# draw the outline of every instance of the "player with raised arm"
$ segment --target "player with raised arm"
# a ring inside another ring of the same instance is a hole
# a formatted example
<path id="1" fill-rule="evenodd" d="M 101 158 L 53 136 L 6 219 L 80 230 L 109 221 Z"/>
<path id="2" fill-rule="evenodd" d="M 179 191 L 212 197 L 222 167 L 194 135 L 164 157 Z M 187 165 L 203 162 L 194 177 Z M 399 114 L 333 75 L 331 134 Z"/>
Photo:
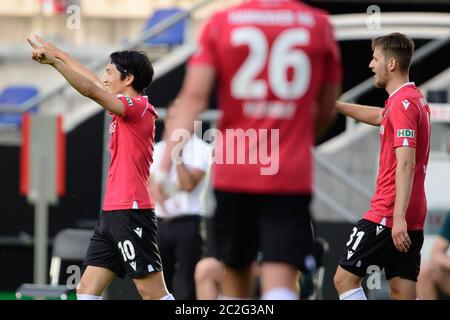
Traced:
<path id="1" fill-rule="evenodd" d="M 153 152 L 156 113 L 153 107 L 142 93 L 151 83 L 153 76 L 153 67 L 144 53 L 133 51 L 112 52 L 103 81 L 69 55 L 41 38 L 35 37 L 41 46 L 36 45 L 30 38 L 28 41 L 32 47 L 32 59 L 40 63 L 52 66 L 66 79 L 68 83 L 80 93 L 96 102 L 113 115 L 110 125 L 110 151 L 111 159 L 102 212 L 89 246 L 84 263 L 87 267 L 77 287 L 77 299 L 82 300 L 100 300 L 103 292 L 115 276 L 123 277 L 126 273 L 132 278 L 142 298 L 149 299 L 174 300 L 166 288 L 161 268 L 161 261 L 156 241 L 156 220 L 153 201 L 148 188 L 149 171 Z"/>

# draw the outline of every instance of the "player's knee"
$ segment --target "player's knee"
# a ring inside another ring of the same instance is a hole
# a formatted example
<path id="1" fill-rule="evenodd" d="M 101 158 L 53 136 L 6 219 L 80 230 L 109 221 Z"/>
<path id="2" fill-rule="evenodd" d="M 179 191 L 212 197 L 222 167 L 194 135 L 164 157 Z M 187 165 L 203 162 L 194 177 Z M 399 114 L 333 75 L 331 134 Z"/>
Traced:
<path id="1" fill-rule="evenodd" d="M 137 290 L 143 300 L 158 300 L 169 294 L 166 287 L 164 282 L 162 272 L 152 273 L 142 278 L 137 279 L 133 279 Z"/>
<path id="2" fill-rule="evenodd" d="M 343 283 L 343 278 L 337 270 L 336 272 L 333 279 L 334 285 L 337 291 L 340 292 L 342 291 Z"/>
<path id="3" fill-rule="evenodd" d="M 90 284 L 84 280 L 82 278 L 76 287 L 76 294 L 81 295 L 79 294 L 86 295 L 101 296 L 102 292 L 94 285 Z"/>
<path id="4" fill-rule="evenodd" d="M 344 274 L 338 269 L 335 274 L 333 279 L 334 285 L 336 289 L 339 293 L 347 291 L 346 289 L 348 285 Z"/>
<path id="5" fill-rule="evenodd" d="M 358 278 L 348 276 L 347 272 L 340 268 L 338 268 L 335 274 L 333 279 L 334 285 L 336 289 L 339 293 L 343 293 L 351 289 L 356 288 L 360 286 L 360 281 L 356 279 Z"/>
<path id="6" fill-rule="evenodd" d="M 415 300 L 417 296 L 415 287 L 404 286 L 390 285 L 390 294 L 391 300 Z"/>
<path id="7" fill-rule="evenodd" d="M 198 262 L 195 269 L 195 282 L 201 282 L 207 280 L 215 280 L 220 281 L 220 279 L 215 279 L 218 275 L 220 272 L 221 267 L 220 262 L 208 258 Z"/>
<path id="8" fill-rule="evenodd" d="M 392 300 L 400 300 L 402 299 L 401 294 L 399 289 L 394 286 L 391 286 L 390 291 L 390 296 Z"/>
<path id="9" fill-rule="evenodd" d="M 145 283 L 136 283 L 136 288 L 138 292 L 143 300 L 158 300 L 165 295 L 159 292 L 158 292 Z"/>
<path id="10" fill-rule="evenodd" d="M 399 288 L 395 286 L 391 286 L 390 290 L 390 294 L 391 300 L 414 300 L 416 297 L 413 295 L 408 293 L 404 290 L 402 290 Z"/>

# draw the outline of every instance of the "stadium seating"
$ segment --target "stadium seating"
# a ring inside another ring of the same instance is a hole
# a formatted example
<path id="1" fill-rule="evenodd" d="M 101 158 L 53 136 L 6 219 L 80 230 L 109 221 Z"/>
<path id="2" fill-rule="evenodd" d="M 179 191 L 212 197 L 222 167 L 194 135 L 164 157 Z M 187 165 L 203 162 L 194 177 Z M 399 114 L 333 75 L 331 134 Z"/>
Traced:
<path id="1" fill-rule="evenodd" d="M 39 298 L 54 298 L 67 299 L 67 293 L 72 290 L 65 284 L 63 285 L 59 285 L 59 281 L 61 268 L 61 262 L 64 260 L 77 261 L 82 261 L 86 253 L 93 230 L 89 229 L 74 229 L 68 228 L 60 231 L 55 237 L 53 244 L 53 249 L 50 270 L 50 284 L 45 285 L 37 284 L 23 284 L 16 290 L 16 298 L 28 297 Z"/>
<path id="2" fill-rule="evenodd" d="M 187 18 L 184 18 L 170 27 L 153 37 L 144 42 L 144 46 L 158 46 L 163 45 L 171 47 L 175 45 L 183 44 L 185 36 L 185 32 L 187 25 Z M 182 9 L 176 8 L 167 8 L 155 10 L 153 14 L 147 21 L 144 27 L 144 31 L 154 26 L 168 18 L 183 11 Z"/>
<path id="3" fill-rule="evenodd" d="M 0 106 L 6 106 L 12 108 L 18 108 L 26 101 L 34 97 L 38 94 L 38 90 L 35 86 L 19 85 L 15 85 L 13 86 L 9 86 L 4 88 L 0 95 Z M 15 113 L 1 112 L 0 110 L 0 127 L 20 127 L 22 117 L 22 113 Z M 37 105 L 28 110 L 31 112 L 37 111 Z"/>

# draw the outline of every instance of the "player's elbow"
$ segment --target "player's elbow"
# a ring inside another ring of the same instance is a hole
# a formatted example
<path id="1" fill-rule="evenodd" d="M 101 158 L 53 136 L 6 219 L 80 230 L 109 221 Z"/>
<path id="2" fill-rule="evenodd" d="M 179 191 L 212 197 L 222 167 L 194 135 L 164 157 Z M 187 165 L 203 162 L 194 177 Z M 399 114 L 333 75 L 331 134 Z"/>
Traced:
<path id="1" fill-rule="evenodd" d="M 376 116 L 372 121 L 372 125 L 376 126 L 380 126 L 382 121 L 382 111 L 383 113 L 382 109 L 378 110 L 377 111 Z"/>
<path id="2" fill-rule="evenodd" d="M 195 184 L 189 181 L 189 182 L 180 183 L 180 188 L 181 190 L 186 192 L 190 192 L 195 188 Z"/>
<path id="3" fill-rule="evenodd" d="M 402 159 L 397 162 L 397 167 L 398 169 L 407 173 L 413 174 L 415 170 L 415 164 L 416 166 L 415 159 Z"/>

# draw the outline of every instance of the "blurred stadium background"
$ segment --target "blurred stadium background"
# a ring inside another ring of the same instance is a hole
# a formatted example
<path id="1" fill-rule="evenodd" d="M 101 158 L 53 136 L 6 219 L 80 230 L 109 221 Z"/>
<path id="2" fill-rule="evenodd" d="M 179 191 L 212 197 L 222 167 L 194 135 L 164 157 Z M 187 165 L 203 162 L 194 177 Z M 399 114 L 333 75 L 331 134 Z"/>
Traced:
<path id="1" fill-rule="evenodd" d="M 157 76 L 147 94 L 162 116 L 165 105 L 177 95 L 183 78 L 186 60 L 193 51 L 199 26 L 214 11 L 241 1 L 234 0 L 2 0 L 0 8 L 0 236 L 0 298 L 13 299 L 16 289 L 23 283 L 33 283 L 34 249 L 34 208 L 19 191 L 21 134 L 22 130 L 21 115 L 25 112 L 62 115 L 67 149 L 66 160 L 65 195 L 49 208 L 48 233 L 49 239 L 47 269 L 50 263 L 53 239 L 58 232 L 66 228 L 93 228 L 100 211 L 107 154 L 105 124 L 109 120 L 100 107 L 77 94 L 52 70 L 32 62 L 25 38 L 32 34 L 38 34 L 55 43 L 101 74 L 107 60 L 107 54 L 121 48 L 136 48 L 146 51 L 154 63 Z M 331 13 L 344 64 L 344 100 L 382 106 L 387 96 L 383 91 L 374 89 L 368 64 L 371 58 L 370 41 L 375 36 L 397 31 L 410 35 L 416 43 L 416 55 L 410 78 L 418 84 L 426 95 L 432 109 L 433 121 L 431 156 L 426 183 L 429 209 L 425 233 L 432 236 L 442 224 L 444 215 L 450 208 L 450 159 L 445 150 L 450 119 L 450 107 L 448 100 L 450 81 L 450 1 L 376 1 L 377 8 L 369 1 L 303 1 L 325 9 Z M 352 225 L 368 207 L 377 171 L 378 129 L 355 123 L 339 116 L 315 150 L 315 198 L 313 208 L 317 234 L 329 242 L 330 250 L 325 260 L 324 299 L 337 299 L 332 283 L 332 277 Z M 138 297 L 128 281 L 115 281 L 107 293 L 110 298 L 129 299 Z M 215 98 L 211 97 L 210 110 L 203 118 L 212 125 L 217 116 Z M 387 288 L 385 282 L 380 290 L 370 290 L 368 297 L 375 299 L 387 298 Z M 66 275 L 63 262 L 59 282 L 64 283 Z M 157 141 L 162 127 L 160 121 L 157 125 Z M 158 29 L 169 26 L 159 34 Z"/>

